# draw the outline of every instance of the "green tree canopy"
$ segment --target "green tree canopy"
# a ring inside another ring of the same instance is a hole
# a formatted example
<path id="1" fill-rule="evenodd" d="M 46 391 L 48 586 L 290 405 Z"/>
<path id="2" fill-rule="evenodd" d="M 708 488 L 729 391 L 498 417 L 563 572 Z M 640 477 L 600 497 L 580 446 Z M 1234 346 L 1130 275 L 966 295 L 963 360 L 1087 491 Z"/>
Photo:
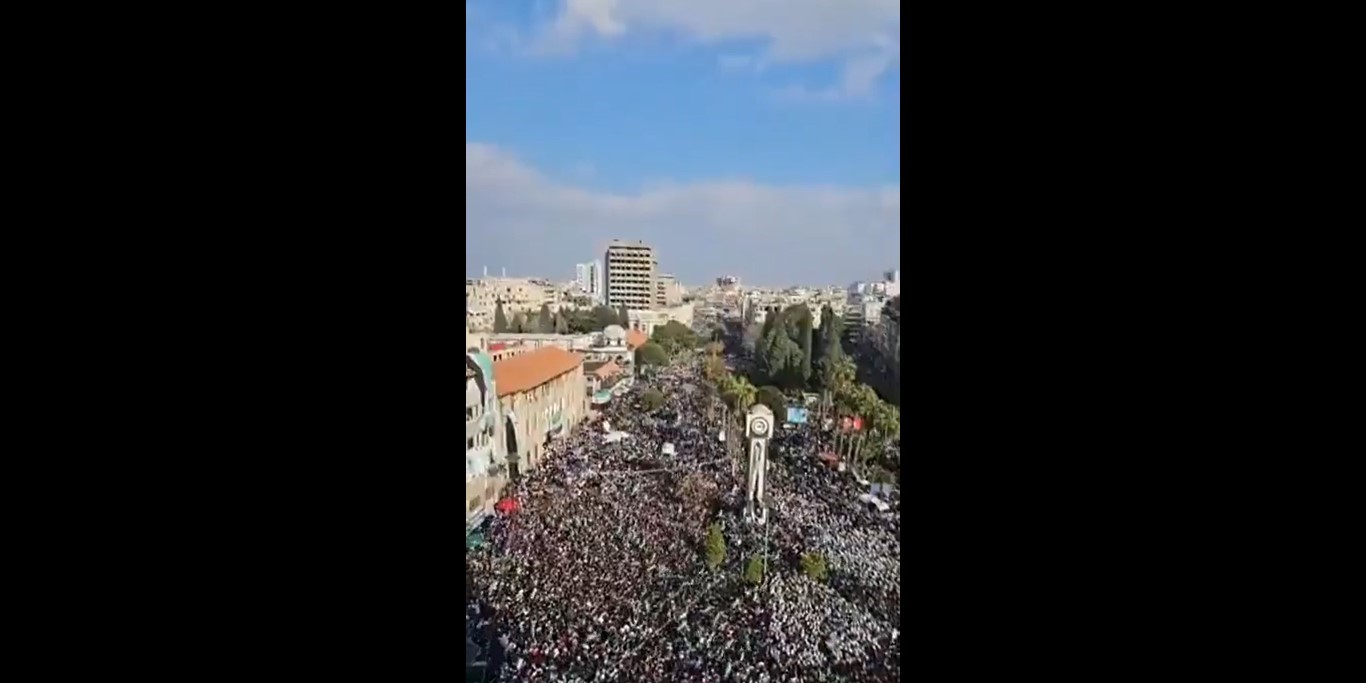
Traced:
<path id="1" fill-rule="evenodd" d="M 760 380 L 776 384 L 785 388 L 799 388 L 801 384 L 802 351 L 799 345 L 789 337 L 781 326 L 775 326 L 761 342 L 756 355 L 756 363 L 760 376 Z"/>
<path id="2" fill-rule="evenodd" d="M 783 313 L 783 309 L 780 309 L 766 315 L 762 326 L 761 337 L 767 337 L 771 330 L 777 327 Z"/>
<path id="3" fill-rule="evenodd" d="M 662 392 L 652 387 L 646 390 L 642 395 L 642 401 L 648 411 L 653 411 L 663 406 L 665 398 Z"/>
<path id="4" fill-rule="evenodd" d="M 617 313 L 607 306 L 596 306 L 591 312 L 594 327 L 592 331 L 600 331 L 611 325 L 621 325 Z"/>
<path id="5" fill-rule="evenodd" d="M 521 312 L 515 314 L 509 329 L 511 332 L 518 333 L 526 333 L 528 330 L 528 325 L 524 316 Z"/>
<path id="6" fill-rule="evenodd" d="M 618 324 L 627 329 L 630 329 L 630 321 L 628 307 L 623 303 L 618 310 Z"/>
<path id="7" fill-rule="evenodd" d="M 651 339 L 662 347 L 672 356 L 686 350 L 696 348 L 698 341 L 698 337 L 688 326 L 676 321 L 670 321 L 664 325 L 656 327 Z"/>
<path id="8" fill-rule="evenodd" d="M 548 304 L 543 303 L 539 311 L 537 323 L 538 332 L 544 334 L 549 334 L 554 332 L 554 324 L 553 317 Z"/>
<path id="9" fill-rule="evenodd" d="M 726 374 L 722 377 L 719 387 L 719 392 L 723 399 L 728 403 L 735 413 L 738 419 L 743 419 L 743 414 L 754 404 L 757 394 L 757 389 L 745 377 Z"/>
<path id="10" fill-rule="evenodd" d="M 724 562 L 726 547 L 720 523 L 714 523 L 709 526 L 706 542 L 706 562 L 710 567 L 715 568 L 719 566 Z"/>
<path id="11" fill-rule="evenodd" d="M 509 321 L 506 316 L 501 299 L 496 304 L 494 316 L 494 333 L 506 333 L 510 331 Z"/>
<path id="12" fill-rule="evenodd" d="M 554 333 L 562 335 L 570 333 L 567 316 L 562 313 L 557 313 L 554 317 Z"/>
<path id="13" fill-rule="evenodd" d="M 758 389 L 756 396 L 756 403 L 763 404 L 772 410 L 775 418 L 775 422 L 783 422 L 786 418 L 786 412 L 787 402 L 786 398 L 780 389 L 774 386 L 765 386 Z"/>
<path id="14" fill-rule="evenodd" d="M 808 553 L 801 556 L 800 561 L 801 569 L 806 575 L 815 580 L 820 581 L 824 581 L 828 575 L 826 561 L 823 555 L 816 553 Z"/>
<path id="15" fill-rule="evenodd" d="M 637 366 L 660 366 L 667 365 L 668 361 L 668 354 L 664 349 L 654 342 L 647 342 L 637 349 L 635 353 L 635 362 Z"/>
<path id="16" fill-rule="evenodd" d="M 744 580 L 756 586 L 763 582 L 763 567 L 761 558 L 757 555 L 752 555 L 747 564 L 744 573 Z"/>

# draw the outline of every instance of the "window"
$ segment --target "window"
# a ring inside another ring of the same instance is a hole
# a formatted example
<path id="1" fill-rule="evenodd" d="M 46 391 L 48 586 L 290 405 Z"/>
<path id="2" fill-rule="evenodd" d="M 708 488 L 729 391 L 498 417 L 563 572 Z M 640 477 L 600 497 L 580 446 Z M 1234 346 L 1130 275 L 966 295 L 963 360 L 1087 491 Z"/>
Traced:
<path id="1" fill-rule="evenodd" d="M 479 495 L 475 495 L 471 500 L 467 509 L 468 512 L 473 512 L 481 507 L 483 503 L 483 496 Z"/>
<path id="2" fill-rule="evenodd" d="M 475 446 L 475 442 L 473 438 L 467 438 L 467 450 L 473 450 Z"/>

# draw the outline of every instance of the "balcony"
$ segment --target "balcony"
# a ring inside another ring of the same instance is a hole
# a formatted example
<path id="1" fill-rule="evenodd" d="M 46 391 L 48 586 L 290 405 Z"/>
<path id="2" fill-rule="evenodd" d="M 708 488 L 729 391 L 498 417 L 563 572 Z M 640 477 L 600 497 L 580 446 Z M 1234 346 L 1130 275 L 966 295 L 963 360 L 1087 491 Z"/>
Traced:
<path id="1" fill-rule="evenodd" d="M 482 415 L 466 421 L 466 438 L 468 439 L 473 438 L 482 431 L 484 424 L 484 420 Z"/>

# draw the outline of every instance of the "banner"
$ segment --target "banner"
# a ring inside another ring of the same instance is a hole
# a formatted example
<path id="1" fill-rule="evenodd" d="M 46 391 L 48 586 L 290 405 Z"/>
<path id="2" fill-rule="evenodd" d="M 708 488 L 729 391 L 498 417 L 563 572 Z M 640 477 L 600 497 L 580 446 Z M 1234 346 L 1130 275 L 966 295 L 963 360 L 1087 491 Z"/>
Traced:
<path id="1" fill-rule="evenodd" d="M 807 424 L 808 412 L 807 408 L 798 407 L 787 407 L 787 422 L 794 424 Z"/>

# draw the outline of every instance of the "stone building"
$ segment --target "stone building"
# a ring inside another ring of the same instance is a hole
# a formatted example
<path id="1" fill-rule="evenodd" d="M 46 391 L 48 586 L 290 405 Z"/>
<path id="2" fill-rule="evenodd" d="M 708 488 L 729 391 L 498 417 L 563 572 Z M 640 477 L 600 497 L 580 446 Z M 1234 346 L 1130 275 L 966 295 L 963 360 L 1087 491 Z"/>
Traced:
<path id="1" fill-rule="evenodd" d="M 465 452 L 465 492 L 466 524 L 468 528 L 490 513 L 506 481 L 506 453 L 503 436 L 503 428 L 492 361 L 487 355 L 472 348 L 465 355 L 465 423 L 466 427 Z"/>
<path id="2" fill-rule="evenodd" d="M 584 356 L 555 346 L 547 346 L 493 364 L 493 371 L 506 437 L 505 442 L 509 472 L 514 476 L 537 467 L 550 440 L 564 436 L 585 417 L 588 409 L 587 386 L 583 368 Z"/>

